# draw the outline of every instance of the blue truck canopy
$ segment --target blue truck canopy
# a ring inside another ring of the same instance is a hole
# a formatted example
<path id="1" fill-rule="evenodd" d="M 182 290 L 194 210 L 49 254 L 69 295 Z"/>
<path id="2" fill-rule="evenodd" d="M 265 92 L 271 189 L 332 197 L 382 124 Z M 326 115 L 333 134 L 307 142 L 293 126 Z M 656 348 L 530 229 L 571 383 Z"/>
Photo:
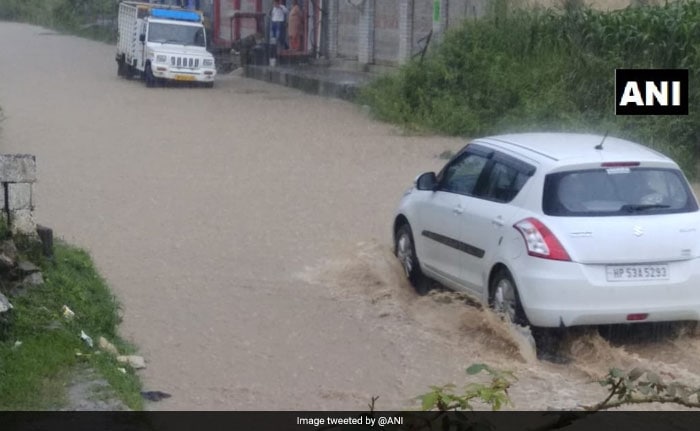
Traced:
<path id="1" fill-rule="evenodd" d="M 201 22 L 201 15 L 198 13 L 190 11 L 177 10 L 157 9 L 151 9 L 151 16 L 155 18 L 171 19 L 176 20 L 195 22 Z"/>

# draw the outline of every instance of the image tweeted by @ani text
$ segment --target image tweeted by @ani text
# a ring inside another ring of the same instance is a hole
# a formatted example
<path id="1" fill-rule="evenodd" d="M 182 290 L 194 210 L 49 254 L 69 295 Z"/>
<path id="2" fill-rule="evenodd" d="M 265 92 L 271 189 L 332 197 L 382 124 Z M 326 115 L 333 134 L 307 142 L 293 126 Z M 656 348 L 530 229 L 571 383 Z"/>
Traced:
<path id="1" fill-rule="evenodd" d="M 382 427 L 388 425 L 403 425 L 403 416 L 380 416 L 358 415 L 360 416 L 334 417 L 329 416 L 323 417 L 296 417 L 296 425 L 307 425 L 310 427 L 317 427 L 333 425 L 362 425 L 370 427 Z"/>

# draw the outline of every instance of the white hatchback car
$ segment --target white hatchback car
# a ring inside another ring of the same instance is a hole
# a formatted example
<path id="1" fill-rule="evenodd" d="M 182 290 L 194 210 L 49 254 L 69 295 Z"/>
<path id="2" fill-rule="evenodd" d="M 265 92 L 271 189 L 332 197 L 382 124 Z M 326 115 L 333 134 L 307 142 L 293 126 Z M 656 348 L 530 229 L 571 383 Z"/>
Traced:
<path id="1" fill-rule="evenodd" d="M 616 138 L 581 134 L 533 133 L 498 136 L 474 140 L 453 157 L 437 176 L 431 172 L 419 176 L 401 200 L 393 226 L 395 252 L 413 285 L 421 291 L 425 275 L 451 288 L 472 294 L 519 324 L 546 327 L 668 321 L 700 320 L 700 217 L 697 200 L 677 164 L 660 153 L 643 146 Z"/>

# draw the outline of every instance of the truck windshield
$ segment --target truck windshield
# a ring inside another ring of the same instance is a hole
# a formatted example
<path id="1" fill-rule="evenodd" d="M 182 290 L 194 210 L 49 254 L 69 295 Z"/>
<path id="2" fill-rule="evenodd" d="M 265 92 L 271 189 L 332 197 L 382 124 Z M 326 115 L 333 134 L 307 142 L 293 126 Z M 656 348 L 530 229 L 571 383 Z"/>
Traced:
<path id="1" fill-rule="evenodd" d="M 159 23 L 149 23 L 148 40 L 150 42 L 175 44 L 199 46 L 204 47 L 205 43 L 204 31 L 203 27 L 183 25 Z"/>

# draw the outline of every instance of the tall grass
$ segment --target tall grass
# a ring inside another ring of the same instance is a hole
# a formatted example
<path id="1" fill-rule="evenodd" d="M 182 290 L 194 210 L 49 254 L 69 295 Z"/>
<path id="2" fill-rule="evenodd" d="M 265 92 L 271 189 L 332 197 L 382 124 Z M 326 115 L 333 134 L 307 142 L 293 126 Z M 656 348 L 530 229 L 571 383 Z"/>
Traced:
<path id="1" fill-rule="evenodd" d="M 523 130 L 561 130 L 606 132 L 646 143 L 675 158 L 692 177 L 695 173 L 695 163 L 700 147 L 700 89 L 693 84 L 700 76 L 700 2 L 686 1 L 656 6 L 639 6 L 612 12 L 596 11 L 569 1 L 568 7 L 559 9 L 525 9 L 494 8 L 501 11 L 481 20 L 465 22 L 462 27 L 446 34 L 441 45 L 432 51 L 424 61 L 412 61 L 396 74 L 379 79 L 361 93 L 360 101 L 371 106 L 379 118 L 413 127 L 457 135 L 478 135 Z M 616 117 L 614 113 L 614 72 L 616 68 L 686 68 L 690 70 L 690 116 Z"/>
<path id="2" fill-rule="evenodd" d="M 100 40 L 111 41 L 115 39 L 116 34 L 113 21 L 116 17 L 118 3 L 113 0 L 0 0 L 0 20 L 26 22 L 57 29 L 63 31 Z"/>

